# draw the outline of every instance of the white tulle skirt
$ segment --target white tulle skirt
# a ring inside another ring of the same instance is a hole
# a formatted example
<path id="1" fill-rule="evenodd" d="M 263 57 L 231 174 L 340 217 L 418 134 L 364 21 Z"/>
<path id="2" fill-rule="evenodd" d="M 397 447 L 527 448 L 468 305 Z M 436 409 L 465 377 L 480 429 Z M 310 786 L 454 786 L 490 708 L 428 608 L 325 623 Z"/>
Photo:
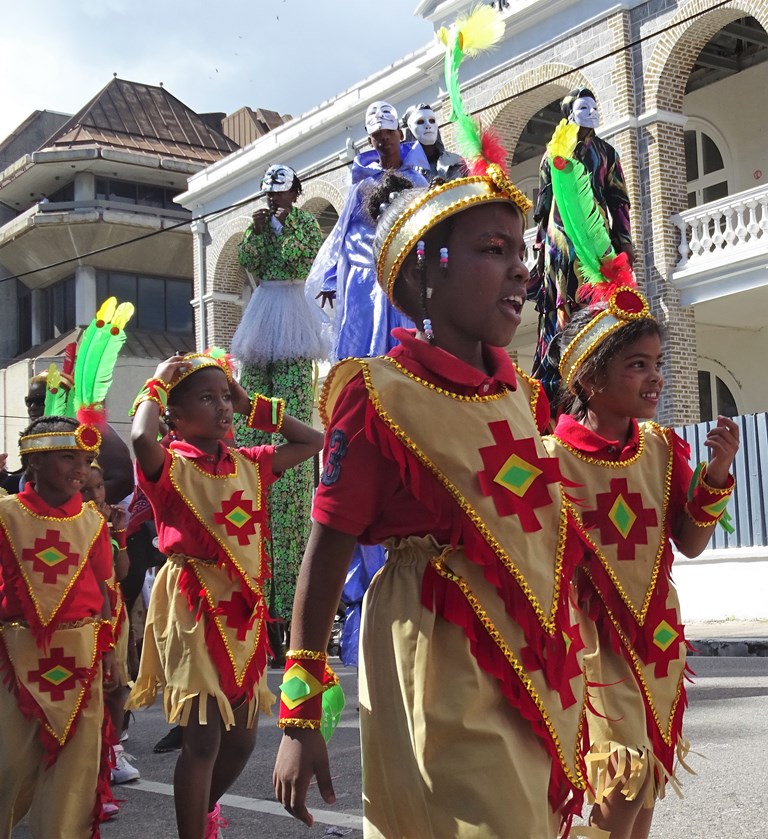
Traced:
<path id="1" fill-rule="evenodd" d="M 304 280 L 268 280 L 262 282 L 254 291 L 232 340 L 231 353 L 243 364 L 262 365 L 275 360 L 302 359 L 325 359 L 328 355 L 328 343 L 323 331 L 324 318 L 318 306 L 310 306 L 304 295 Z"/>

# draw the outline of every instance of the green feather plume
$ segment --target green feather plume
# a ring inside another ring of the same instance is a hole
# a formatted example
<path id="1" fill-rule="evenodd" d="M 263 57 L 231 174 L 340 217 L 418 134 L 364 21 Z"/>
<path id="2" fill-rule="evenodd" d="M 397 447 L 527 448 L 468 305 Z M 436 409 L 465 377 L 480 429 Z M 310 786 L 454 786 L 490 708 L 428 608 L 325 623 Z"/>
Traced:
<path id="1" fill-rule="evenodd" d="M 130 303 L 122 303 L 118 305 L 116 299 L 112 296 L 100 308 L 94 319 L 84 332 L 78 352 L 75 368 L 75 403 L 78 410 L 82 408 L 95 408 L 105 401 L 112 380 L 114 367 L 119 353 L 126 339 L 124 327 L 133 314 L 134 306 Z"/>
<path id="2" fill-rule="evenodd" d="M 563 120 L 556 129 L 548 149 L 553 195 L 566 234 L 573 245 L 577 259 L 575 269 L 582 280 L 592 283 L 601 284 L 606 282 L 606 278 L 601 272 L 601 267 L 606 259 L 613 258 L 615 254 L 603 215 L 595 201 L 590 177 L 584 166 L 577 160 L 571 157 L 575 144 L 572 140 L 578 132 L 578 127 Z"/>

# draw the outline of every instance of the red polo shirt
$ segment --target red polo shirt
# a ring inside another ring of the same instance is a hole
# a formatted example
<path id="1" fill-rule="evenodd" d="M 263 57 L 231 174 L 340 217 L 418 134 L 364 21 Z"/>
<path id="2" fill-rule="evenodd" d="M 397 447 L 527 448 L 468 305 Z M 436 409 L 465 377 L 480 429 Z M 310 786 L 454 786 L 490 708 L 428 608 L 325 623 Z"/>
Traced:
<path id="1" fill-rule="evenodd" d="M 329 464 L 332 447 L 335 451 L 333 462 L 339 466 L 331 475 L 326 467 L 315 495 L 313 518 L 321 524 L 357 537 L 363 544 L 377 544 L 390 537 L 423 536 L 431 533 L 440 541 L 449 542 L 456 507 L 447 499 L 437 518 L 403 485 L 398 465 L 382 455 L 379 449 L 367 439 L 365 429 L 367 393 L 361 373 L 349 382 L 337 400 L 326 435 L 323 462 Z M 484 345 L 483 352 L 487 374 L 442 350 L 416 338 L 414 330 L 398 328 L 392 333 L 401 343 L 388 353 L 410 372 L 435 385 L 462 395 L 487 395 L 518 387 L 516 370 L 505 350 Z M 539 430 L 545 429 L 549 420 L 549 409 L 546 399 L 540 391 L 536 420 Z M 425 413 L 423 422 L 434 425 L 435 433 L 439 433 L 439 418 Z M 340 458 L 338 442 L 334 443 L 334 431 L 343 435 L 345 453 Z"/>

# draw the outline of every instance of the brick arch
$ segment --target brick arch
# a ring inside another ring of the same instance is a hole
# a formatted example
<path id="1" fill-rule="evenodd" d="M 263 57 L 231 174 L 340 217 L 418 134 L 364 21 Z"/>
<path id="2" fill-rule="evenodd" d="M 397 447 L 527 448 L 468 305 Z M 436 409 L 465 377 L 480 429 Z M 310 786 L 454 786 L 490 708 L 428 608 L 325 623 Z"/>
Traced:
<path id="1" fill-rule="evenodd" d="M 208 290 L 219 293 L 228 293 L 240 295 L 247 278 L 245 271 L 239 263 L 237 256 L 238 247 L 245 231 L 250 221 L 250 215 L 238 215 L 230 219 L 213 233 L 211 245 L 207 248 L 208 268 Z"/>
<path id="2" fill-rule="evenodd" d="M 338 215 L 339 215 L 344 204 L 344 197 L 340 191 L 328 181 L 318 178 L 316 178 L 303 185 L 303 190 L 298 202 L 298 206 L 303 209 L 313 212 L 316 207 L 322 208 L 327 204 L 331 205 Z"/>
<path id="3" fill-rule="evenodd" d="M 756 18 L 764 30 L 768 31 L 768 0 L 739 0 L 710 11 L 710 0 L 694 0 L 684 5 L 669 22 L 668 26 L 675 26 L 662 33 L 649 60 L 644 86 L 646 101 L 645 110 L 663 110 L 681 114 L 686 85 L 695 60 L 705 45 L 716 33 L 734 20 L 748 15 Z M 701 16 L 678 26 L 673 25 L 699 11 Z"/>
<path id="4" fill-rule="evenodd" d="M 525 72 L 504 84 L 496 90 L 489 103 L 491 106 L 482 111 L 480 116 L 484 125 L 492 125 L 499 133 L 511 157 L 523 130 L 532 116 L 555 99 L 560 99 L 573 89 L 580 86 L 591 87 L 589 80 L 583 73 L 567 65 L 552 63 L 547 63 Z"/>

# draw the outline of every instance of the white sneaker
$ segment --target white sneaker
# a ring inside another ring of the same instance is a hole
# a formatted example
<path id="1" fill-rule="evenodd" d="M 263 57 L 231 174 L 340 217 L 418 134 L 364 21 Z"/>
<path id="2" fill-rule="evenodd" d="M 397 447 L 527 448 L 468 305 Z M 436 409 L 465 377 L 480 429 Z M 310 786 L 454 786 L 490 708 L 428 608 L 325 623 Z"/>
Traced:
<path id="1" fill-rule="evenodd" d="M 118 745 L 114 747 L 116 765 L 112 772 L 112 782 L 116 784 L 121 784 L 140 779 L 140 773 L 138 769 L 129 762 L 135 758 L 125 752 L 122 746 Z"/>

